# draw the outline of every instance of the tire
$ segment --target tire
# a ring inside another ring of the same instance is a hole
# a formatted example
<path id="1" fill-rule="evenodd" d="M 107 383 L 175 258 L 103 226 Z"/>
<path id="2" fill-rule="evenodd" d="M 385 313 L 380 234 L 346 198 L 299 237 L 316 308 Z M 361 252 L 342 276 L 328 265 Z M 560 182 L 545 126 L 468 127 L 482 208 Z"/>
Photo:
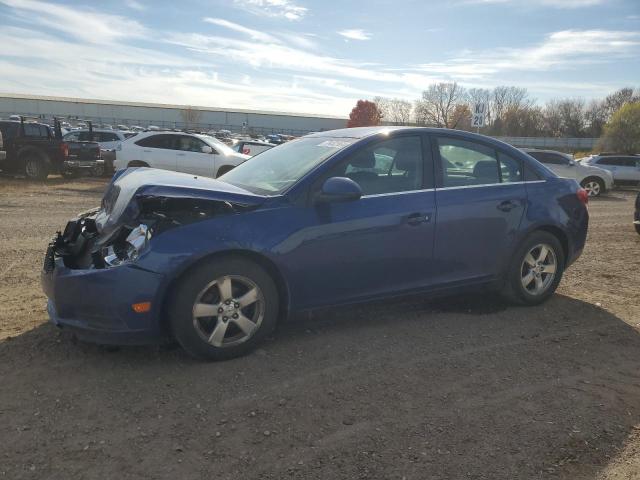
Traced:
<path id="1" fill-rule="evenodd" d="M 640 224 L 634 224 L 635 230 L 640 236 Z"/>
<path id="2" fill-rule="evenodd" d="M 219 168 L 216 177 L 217 178 L 218 178 L 232 170 L 235 167 L 233 166 L 228 165 L 224 165 L 220 167 Z"/>
<path id="3" fill-rule="evenodd" d="M 49 169 L 46 161 L 42 158 L 34 154 L 30 154 L 24 159 L 25 173 L 26 177 L 30 180 L 43 181 L 47 178 L 49 173 Z"/>
<path id="4" fill-rule="evenodd" d="M 145 167 L 149 167 L 149 165 L 147 163 L 140 161 L 135 160 L 128 163 L 127 168 Z"/>
<path id="5" fill-rule="evenodd" d="M 587 191 L 589 197 L 598 197 L 604 192 L 606 188 L 603 180 L 599 178 L 595 177 L 588 177 L 581 182 L 581 187 Z"/>
<path id="6" fill-rule="evenodd" d="M 98 165 L 92 169 L 92 175 L 96 177 L 101 177 L 105 175 L 105 169 L 104 165 Z"/>
<path id="7" fill-rule="evenodd" d="M 179 282 L 172 294 L 168 310 L 170 328 L 174 337 L 187 353 L 197 358 L 207 360 L 225 360 L 244 355 L 254 349 L 275 327 L 278 315 L 278 293 L 274 281 L 264 269 L 255 263 L 237 255 L 205 262 L 187 273 Z M 243 308 L 241 301 L 247 304 Z"/>
<path id="8" fill-rule="evenodd" d="M 544 231 L 535 231 L 529 235 L 517 250 L 508 269 L 507 275 L 502 293 L 505 298 L 514 304 L 525 305 L 536 305 L 544 302 L 554 293 L 561 280 L 565 263 L 565 254 L 558 238 L 552 234 Z M 547 248 L 548 252 L 546 257 L 540 246 Z M 543 270 L 551 270 L 552 264 L 554 268 L 553 275 Z M 543 261 L 542 266 L 537 262 Z M 538 290 L 540 283 L 542 289 Z M 534 265 L 530 265 L 532 260 Z"/>

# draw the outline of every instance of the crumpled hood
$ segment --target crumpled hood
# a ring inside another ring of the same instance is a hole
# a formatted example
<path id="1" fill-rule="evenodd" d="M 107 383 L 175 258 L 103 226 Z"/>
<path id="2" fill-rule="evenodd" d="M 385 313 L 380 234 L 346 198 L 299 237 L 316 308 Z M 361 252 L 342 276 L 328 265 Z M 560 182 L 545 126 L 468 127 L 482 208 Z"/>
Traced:
<path id="1" fill-rule="evenodd" d="M 103 235 L 107 235 L 120 225 L 134 219 L 140 211 L 134 199 L 155 197 L 200 199 L 225 201 L 246 206 L 255 206 L 264 202 L 267 197 L 254 194 L 243 189 L 215 179 L 159 169 L 143 168 L 131 168 L 116 173 L 108 187 L 102 201 L 101 207 L 95 219 L 97 230 Z"/>

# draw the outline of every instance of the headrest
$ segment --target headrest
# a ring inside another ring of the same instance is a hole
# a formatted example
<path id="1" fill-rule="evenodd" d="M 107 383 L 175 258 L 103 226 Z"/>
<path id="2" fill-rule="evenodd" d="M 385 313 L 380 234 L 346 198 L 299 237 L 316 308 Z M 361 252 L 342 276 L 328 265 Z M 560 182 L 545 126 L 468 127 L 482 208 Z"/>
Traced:
<path id="1" fill-rule="evenodd" d="M 366 150 L 356 155 L 349 163 L 354 167 L 361 168 L 374 168 L 376 163 L 374 152 L 370 150 Z"/>
<path id="2" fill-rule="evenodd" d="M 477 178 L 481 178 L 495 180 L 497 181 L 499 177 L 498 176 L 497 161 L 486 160 L 477 162 L 475 166 L 473 171 L 473 175 Z"/>

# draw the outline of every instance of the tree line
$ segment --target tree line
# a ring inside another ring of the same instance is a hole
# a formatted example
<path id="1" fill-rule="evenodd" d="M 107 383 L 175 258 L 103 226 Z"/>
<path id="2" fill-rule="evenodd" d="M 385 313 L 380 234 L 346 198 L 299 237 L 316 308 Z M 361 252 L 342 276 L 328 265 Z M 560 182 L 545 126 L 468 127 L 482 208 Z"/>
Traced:
<path id="1" fill-rule="evenodd" d="M 583 137 L 600 138 L 605 132 L 605 127 L 615 113 L 627 104 L 640 103 L 640 91 L 628 87 L 620 89 L 603 98 L 588 102 L 579 98 L 566 98 L 550 100 L 540 106 L 525 88 L 510 86 L 499 86 L 492 89 L 474 88 L 465 88 L 455 82 L 443 82 L 430 85 L 415 102 L 397 98 L 375 97 L 372 102 L 360 101 L 354 110 L 365 110 L 356 112 L 357 117 L 370 117 L 366 124 L 418 125 L 466 130 L 475 130 L 471 125 L 471 109 L 475 103 L 485 103 L 488 108 L 485 119 L 485 126 L 480 129 L 480 133 L 493 136 L 554 137 Z M 359 120 L 350 121 L 351 126 L 363 123 Z M 374 105 L 363 107 L 367 102 Z"/>

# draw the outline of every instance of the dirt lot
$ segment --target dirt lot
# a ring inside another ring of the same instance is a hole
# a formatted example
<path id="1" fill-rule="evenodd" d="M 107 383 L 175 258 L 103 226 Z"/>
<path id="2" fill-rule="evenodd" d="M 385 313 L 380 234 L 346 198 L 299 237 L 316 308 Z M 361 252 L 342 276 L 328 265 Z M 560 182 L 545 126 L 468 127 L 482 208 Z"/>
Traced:
<path id="1" fill-rule="evenodd" d="M 98 204 L 104 182 L 89 179 L 70 182 L 52 179 L 45 185 L 0 178 L 0 478 L 74 479 L 225 478 L 348 478 L 423 479 L 640 478 L 640 238 L 631 227 L 634 192 L 619 192 L 591 203 L 591 224 L 587 250 L 567 273 L 557 296 L 538 308 L 509 308 L 493 298 L 463 298 L 433 301 L 415 296 L 389 303 L 319 311 L 284 326 L 256 354 L 216 365 L 195 362 L 176 348 L 128 348 L 115 351 L 76 342 L 46 323 L 45 300 L 39 286 L 39 271 L 47 239 L 75 213 Z M 407 314 L 396 315 L 401 305 Z"/>

